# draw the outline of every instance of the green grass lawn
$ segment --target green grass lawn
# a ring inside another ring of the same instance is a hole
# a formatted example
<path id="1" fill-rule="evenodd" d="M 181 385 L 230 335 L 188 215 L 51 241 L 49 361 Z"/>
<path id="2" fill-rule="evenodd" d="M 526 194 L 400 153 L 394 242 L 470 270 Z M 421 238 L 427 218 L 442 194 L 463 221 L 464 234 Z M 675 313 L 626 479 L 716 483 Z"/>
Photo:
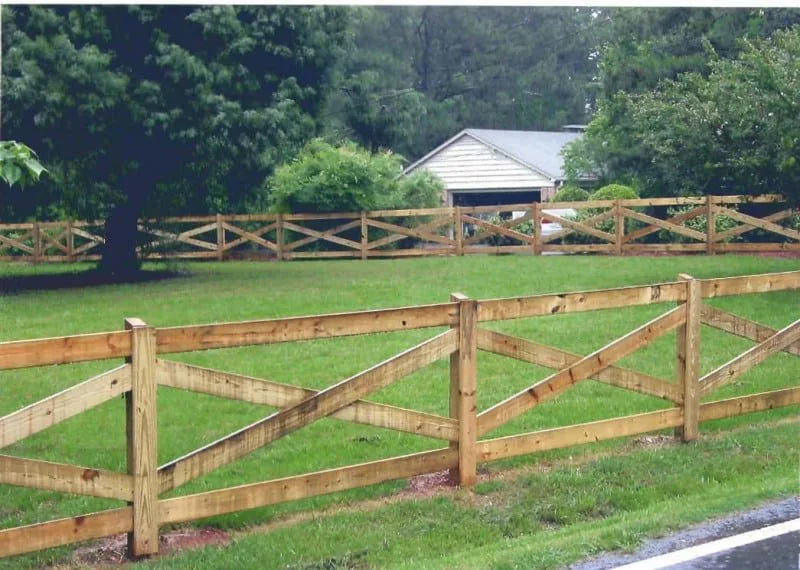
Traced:
<path id="1" fill-rule="evenodd" d="M 219 565 L 310 568 L 429 567 L 550 567 L 598 549 L 631 545 L 643 535 L 768 498 L 797 492 L 796 424 L 771 425 L 797 413 L 795 408 L 705 424 L 700 444 L 652 450 L 630 449 L 628 441 L 615 441 L 498 462 L 483 469 L 488 474 L 586 456 L 580 470 L 567 465 L 478 488 L 478 494 L 401 502 L 366 512 L 346 512 L 264 535 L 248 536 L 224 550 L 188 554 L 152 564 L 191 567 Z M 180 267 L 187 275 L 173 279 L 136 284 L 25 292 L 0 297 L 0 341 L 121 329 L 124 317 L 138 317 L 157 327 L 445 302 L 456 290 L 478 299 L 673 281 L 679 272 L 703 278 L 800 269 L 798 260 L 741 256 L 624 258 L 576 256 L 477 257 L 277 263 L 188 263 Z M 184 494 L 441 447 L 443 442 L 325 419 L 171 493 Z M 170 359 L 316 388 L 327 386 L 440 332 L 435 329 L 358 337 L 170 355 Z M 106 469 L 125 470 L 124 401 L 112 401 L 9 447 L 4 453 Z M 266 415 L 262 407 L 159 387 L 159 461 L 163 463 Z M 494 323 L 490 327 L 585 355 L 668 309 L 667 304 Z M 666 402 L 588 381 L 493 432 L 494 436 L 666 408 Z M 5 414 L 119 364 L 109 361 L 0 372 L 0 414 Z M 0 490 L 0 526 L 7 527 L 118 506 L 119 502 L 2 486 Z M 441 414 L 448 410 L 448 365 L 442 360 L 378 393 L 370 399 Z M 219 517 L 201 523 L 239 530 L 296 512 L 352 504 L 360 500 L 387 496 L 405 484 L 393 482 L 353 491 Z M 479 356 L 478 408 L 484 409 L 547 375 L 550 371 L 482 352 Z M 800 314 L 800 293 L 783 292 L 711 300 L 715 306 L 777 328 L 785 326 Z M 797 385 L 798 359 L 781 353 L 713 395 L 713 399 Z M 674 332 L 625 359 L 621 364 L 669 379 L 674 374 Z M 703 372 L 713 369 L 753 344 L 705 327 L 701 339 Z M 85 266 L 31 266 L 0 264 L 0 279 L 83 271 Z M 3 561 L 0 565 L 32 567 L 61 560 L 70 550 L 65 548 Z M 607 454 L 594 461 L 588 454 Z"/>

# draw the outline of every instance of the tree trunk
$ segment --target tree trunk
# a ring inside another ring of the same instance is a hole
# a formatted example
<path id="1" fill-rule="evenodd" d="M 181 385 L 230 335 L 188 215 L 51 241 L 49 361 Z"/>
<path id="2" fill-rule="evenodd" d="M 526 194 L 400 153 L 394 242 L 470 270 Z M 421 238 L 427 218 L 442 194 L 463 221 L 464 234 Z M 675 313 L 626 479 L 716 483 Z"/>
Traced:
<path id="1" fill-rule="evenodd" d="M 126 200 L 114 206 L 110 214 L 105 221 L 105 243 L 98 269 L 110 277 L 123 280 L 134 277 L 139 273 L 141 262 L 136 252 L 138 233 L 137 222 L 142 210 L 147 195 L 154 181 L 138 172 L 129 174 L 123 182 L 123 189 L 126 196 Z"/>
<path id="2" fill-rule="evenodd" d="M 134 276 L 139 272 L 140 264 L 136 251 L 137 243 L 137 222 L 139 209 L 129 202 L 125 202 L 115 206 L 105 222 L 105 245 L 103 249 L 101 260 L 98 267 L 100 271 L 113 277 L 123 279 Z"/>

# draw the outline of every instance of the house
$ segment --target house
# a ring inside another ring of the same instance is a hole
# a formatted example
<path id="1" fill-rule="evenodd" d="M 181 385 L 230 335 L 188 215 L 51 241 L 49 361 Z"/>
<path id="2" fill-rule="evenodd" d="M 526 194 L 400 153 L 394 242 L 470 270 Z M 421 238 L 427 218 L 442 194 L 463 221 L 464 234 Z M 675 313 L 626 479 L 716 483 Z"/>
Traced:
<path id="1" fill-rule="evenodd" d="M 437 175 L 445 184 L 446 192 L 442 202 L 448 206 L 475 206 L 529 203 L 536 201 L 547 201 L 564 182 L 562 151 L 567 143 L 582 137 L 582 125 L 569 125 L 561 132 L 476 129 L 465 129 L 406 168 L 403 172 L 407 174 L 419 169 L 425 169 Z"/>

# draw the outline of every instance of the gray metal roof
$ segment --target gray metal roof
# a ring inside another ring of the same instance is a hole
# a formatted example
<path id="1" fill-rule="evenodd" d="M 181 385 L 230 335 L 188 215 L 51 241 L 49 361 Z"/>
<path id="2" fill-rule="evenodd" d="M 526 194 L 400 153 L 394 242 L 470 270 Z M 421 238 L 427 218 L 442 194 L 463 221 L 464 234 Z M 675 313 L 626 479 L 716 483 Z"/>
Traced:
<path id="1" fill-rule="evenodd" d="M 538 171 L 555 180 L 564 179 L 563 161 L 562 150 L 567 143 L 582 137 L 582 133 L 568 132 L 527 131 L 482 129 L 467 129 L 462 132 L 494 148 L 529 167 Z"/>

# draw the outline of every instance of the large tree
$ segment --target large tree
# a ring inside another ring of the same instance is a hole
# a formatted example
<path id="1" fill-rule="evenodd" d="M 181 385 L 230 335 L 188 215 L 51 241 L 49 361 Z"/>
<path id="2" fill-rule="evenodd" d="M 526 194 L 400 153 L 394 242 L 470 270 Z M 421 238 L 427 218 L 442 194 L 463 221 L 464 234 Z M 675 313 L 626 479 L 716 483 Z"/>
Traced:
<path id="1" fill-rule="evenodd" d="M 428 7 L 384 7 L 359 9 L 354 19 L 352 48 L 340 62 L 337 94 L 330 101 L 331 126 L 371 148 L 390 148 L 409 157 L 417 157 L 464 127 L 551 130 L 569 123 L 585 123 L 592 102 L 596 64 L 592 57 L 602 35 L 604 18 L 588 8 L 504 7 Z"/>
<path id="2" fill-rule="evenodd" d="M 708 170 L 694 168 L 693 164 L 699 157 L 694 146 L 709 133 L 710 124 L 695 124 L 687 114 L 700 111 L 693 102 L 678 95 L 676 88 L 686 93 L 690 82 L 697 88 L 715 71 L 720 78 L 721 62 L 734 60 L 742 48 L 742 42 L 768 37 L 778 30 L 800 23 L 800 10 L 776 9 L 753 9 L 685 8 L 651 9 L 615 9 L 608 13 L 609 39 L 603 48 L 599 73 L 599 105 L 583 140 L 574 144 L 567 152 L 567 169 L 574 176 L 589 169 L 607 180 L 618 180 L 637 185 L 644 195 L 663 195 L 705 192 L 730 192 L 749 191 L 720 178 L 720 171 L 712 176 Z M 668 147 L 683 162 L 671 161 L 669 169 L 657 162 Z M 674 103 L 660 108 L 671 117 L 655 115 L 655 100 L 666 102 L 671 97 Z M 655 144 L 654 139 L 678 136 L 666 146 Z M 755 91 L 748 96 L 760 98 L 759 92 Z M 734 112 L 729 107 L 719 112 Z"/>
<path id="3" fill-rule="evenodd" d="M 219 210 L 242 205 L 263 187 L 265 177 L 318 130 L 318 113 L 325 99 L 331 69 L 345 37 L 347 11 L 331 7 L 72 6 L 68 7 L 3 7 L 2 125 L 4 138 L 18 138 L 35 147 L 53 175 L 49 187 L 37 193 L 36 201 L 0 191 L 0 214 L 21 217 L 42 211 L 42 205 L 57 203 L 69 213 L 81 216 L 107 216 L 105 249 L 101 268 L 122 275 L 136 269 L 136 218 L 143 214 Z"/>

